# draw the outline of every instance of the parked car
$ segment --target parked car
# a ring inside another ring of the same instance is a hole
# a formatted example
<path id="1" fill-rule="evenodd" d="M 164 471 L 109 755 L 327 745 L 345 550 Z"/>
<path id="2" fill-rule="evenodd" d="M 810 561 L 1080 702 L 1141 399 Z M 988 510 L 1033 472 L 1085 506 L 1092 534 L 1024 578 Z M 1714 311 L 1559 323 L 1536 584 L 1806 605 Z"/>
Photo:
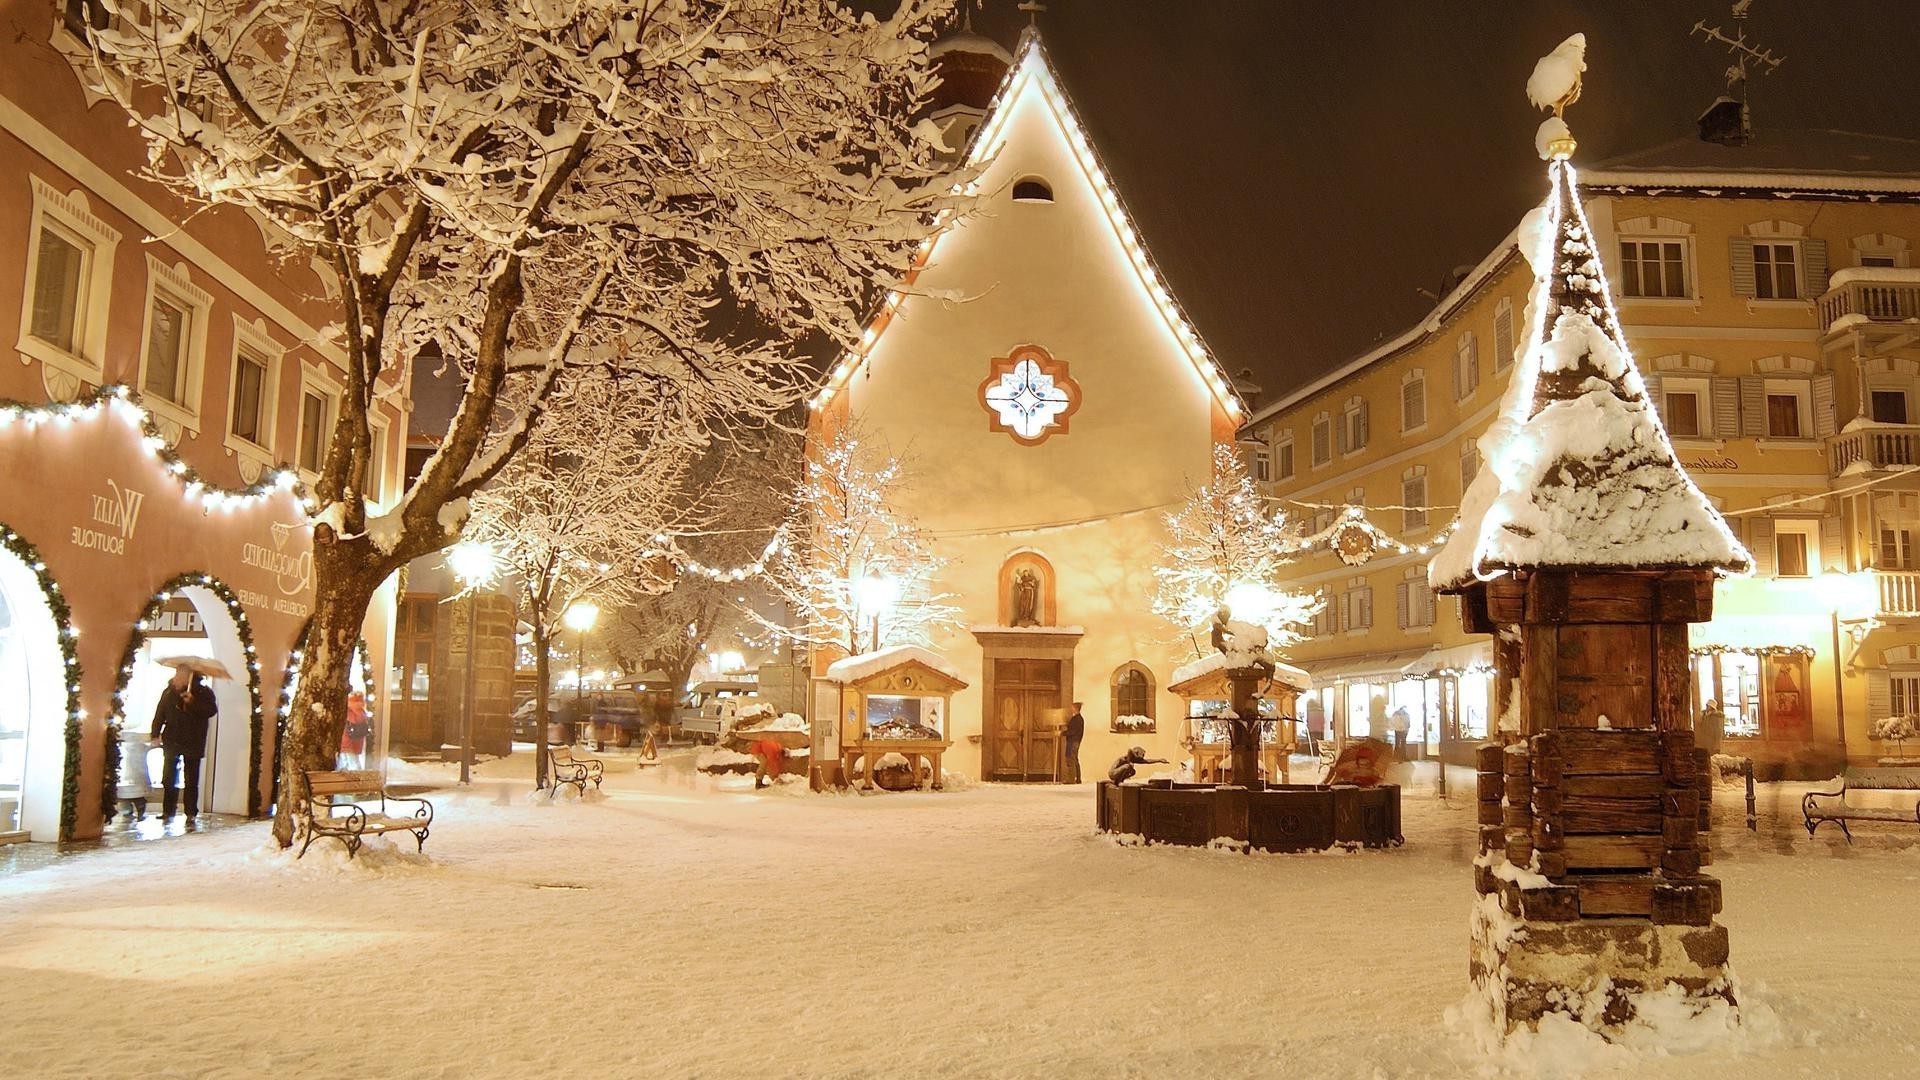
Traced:
<path id="1" fill-rule="evenodd" d="M 716 742 L 735 722 L 741 709 L 759 703 L 756 684 L 749 682 L 730 682 L 710 681 L 697 684 L 683 699 L 675 711 L 675 725 L 681 733 L 704 743 Z"/>

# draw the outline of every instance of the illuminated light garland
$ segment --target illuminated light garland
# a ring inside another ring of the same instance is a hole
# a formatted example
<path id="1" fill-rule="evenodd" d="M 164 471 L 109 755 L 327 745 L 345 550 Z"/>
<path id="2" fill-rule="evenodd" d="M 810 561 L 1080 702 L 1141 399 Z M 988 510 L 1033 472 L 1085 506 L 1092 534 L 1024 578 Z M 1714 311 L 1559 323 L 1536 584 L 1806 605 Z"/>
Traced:
<path id="1" fill-rule="evenodd" d="M 987 121 L 975 136 L 964 165 L 971 167 L 991 156 L 1007 122 L 1008 107 L 1032 79 L 1063 132 L 1075 162 L 1094 189 L 1105 215 L 1139 280 L 1202 384 L 1213 393 L 1230 419 L 1238 420 L 1244 408 L 1214 356 L 1208 351 L 1144 245 L 1116 189 L 1111 183 L 1064 89 L 1060 87 L 1037 35 L 1029 34 L 986 110 Z M 889 292 L 884 308 L 869 321 L 858 348 L 848 351 L 832 370 L 826 384 L 809 401 L 809 409 L 822 409 L 867 360 L 902 298 L 898 290 Z M 951 227 L 952 211 L 942 211 L 936 219 L 933 234 L 922 240 L 905 279 L 911 285 L 928 261 L 939 238 Z M 967 185 L 964 194 L 978 194 L 977 182 Z"/>
<path id="2" fill-rule="evenodd" d="M 1365 517 L 1367 507 L 1356 505 L 1344 505 L 1327 528 L 1300 538 L 1296 541 L 1297 550 L 1304 552 L 1321 547 L 1339 556 L 1351 566 L 1367 561 L 1371 554 L 1355 563 L 1335 543 L 1339 535 L 1348 530 L 1359 530 L 1370 539 L 1377 548 L 1389 548 L 1400 555 L 1426 555 L 1446 543 L 1459 526 L 1459 517 L 1454 518 L 1419 544 L 1411 544 L 1398 540 Z M 1300 504 L 1320 508 L 1331 508 L 1320 504 Z"/>
<path id="3" fill-rule="evenodd" d="M 766 563 L 784 547 L 787 525 L 783 522 L 775 531 L 760 555 L 751 562 L 740 567 L 720 568 L 707 565 L 684 552 L 666 535 L 655 535 L 654 540 L 658 547 L 643 553 L 643 558 L 666 558 L 682 569 L 713 580 L 737 582 L 766 573 Z"/>
<path id="4" fill-rule="evenodd" d="M 250 729 L 248 817 L 258 816 L 260 808 L 259 775 L 263 726 L 263 707 L 260 683 L 260 665 L 249 622 L 237 594 L 221 580 L 202 572 L 184 572 L 162 584 L 146 605 L 131 631 L 110 699 L 109 726 L 125 720 L 126 693 L 141 647 L 145 644 L 153 622 L 165 603 L 181 590 L 190 587 L 205 588 L 222 602 L 234 624 L 246 661 L 245 677 L 250 697 Z"/>
<path id="5" fill-rule="evenodd" d="M 1718 644 L 1703 644 L 1689 647 L 1690 654 L 1696 656 L 1712 656 L 1738 653 L 1761 657 L 1778 656 L 1793 656 L 1810 658 L 1816 655 L 1816 649 L 1806 645 L 1733 646 Z"/>
<path id="6" fill-rule="evenodd" d="M 275 737 L 270 778 L 268 806 L 263 811 L 278 804 L 286 731 L 293 701 L 301 676 L 300 666 L 305 656 L 305 643 L 312 627 L 312 616 L 302 623 L 294 639 L 296 644 L 289 654 L 288 661 L 283 671 L 275 712 Z M 364 635 L 356 640 L 356 651 L 363 685 L 370 694 L 374 685 L 370 657 Z"/>
<path id="7" fill-rule="evenodd" d="M 180 481 L 188 499 L 198 499 L 205 508 L 225 512 L 249 506 L 283 491 L 292 492 L 303 505 L 309 504 L 310 498 L 292 468 L 284 466 L 268 471 L 258 481 L 241 488 L 229 488 L 208 480 L 180 456 L 176 448 L 168 444 L 149 410 L 140 404 L 134 391 L 125 384 L 106 384 L 67 402 L 28 403 L 15 400 L 0 400 L 0 430 L 19 424 L 30 430 L 49 422 L 61 427 L 109 410 L 140 431 L 142 448 L 171 476 Z"/>
<path id="8" fill-rule="evenodd" d="M 36 546 L 8 526 L 0 525 L 0 547 L 21 561 L 34 575 L 57 629 L 66 689 L 65 748 L 62 800 L 58 834 L 61 841 L 71 840 L 77 817 L 81 722 L 86 717 L 81 702 L 82 670 L 77 654 L 78 630 L 73 626 L 71 610 L 57 583 L 48 572 L 43 557 Z"/>

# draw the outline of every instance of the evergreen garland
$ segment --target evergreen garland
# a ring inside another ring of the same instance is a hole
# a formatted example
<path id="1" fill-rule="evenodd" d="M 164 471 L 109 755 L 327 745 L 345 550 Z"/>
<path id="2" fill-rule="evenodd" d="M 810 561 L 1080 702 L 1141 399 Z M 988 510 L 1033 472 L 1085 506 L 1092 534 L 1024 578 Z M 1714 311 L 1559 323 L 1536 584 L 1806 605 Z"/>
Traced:
<path id="1" fill-rule="evenodd" d="M 260 804 L 258 776 L 262 753 L 263 711 L 257 652 L 247 617 L 236 593 L 223 582 L 206 573 L 184 572 L 166 581 L 149 601 L 129 636 L 110 702 L 109 726 L 123 722 L 125 717 L 125 693 L 141 648 L 145 644 L 151 624 L 174 593 L 186 587 L 200 587 L 211 591 L 226 607 L 234 623 L 247 663 L 246 681 L 250 696 L 250 737 L 248 803 L 248 816 L 258 816 Z"/>
<path id="2" fill-rule="evenodd" d="M 100 799 L 100 805 L 103 823 L 110 820 L 117 811 L 117 793 L 123 764 L 121 742 L 123 727 L 118 721 L 110 720 L 106 728 L 105 761 Z"/>
<path id="3" fill-rule="evenodd" d="M 288 663 L 282 677 L 276 711 L 274 748 L 269 788 L 268 811 L 277 804 L 280 789 L 284 742 L 293 698 L 297 688 L 306 640 L 313 623 L 310 616 L 303 624 L 295 639 L 296 644 L 289 654 Z M 355 642 L 363 686 L 370 691 L 373 686 L 369 652 L 365 638 L 361 636 Z"/>
<path id="4" fill-rule="evenodd" d="M 0 547 L 16 557 L 33 572 L 57 629 L 67 686 L 66 731 L 66 753 L 59 837 L 63 840 L 71 839 L 77 811 L 78 777 L 80 766 L 80 721 L 84 715 L 80 698 L 82 673 L 77 654 L 77 633 L 72 624 L 71 610 L 58 585 L 48 573 L 38 548 L 10 527 L 0 524 Z"/>

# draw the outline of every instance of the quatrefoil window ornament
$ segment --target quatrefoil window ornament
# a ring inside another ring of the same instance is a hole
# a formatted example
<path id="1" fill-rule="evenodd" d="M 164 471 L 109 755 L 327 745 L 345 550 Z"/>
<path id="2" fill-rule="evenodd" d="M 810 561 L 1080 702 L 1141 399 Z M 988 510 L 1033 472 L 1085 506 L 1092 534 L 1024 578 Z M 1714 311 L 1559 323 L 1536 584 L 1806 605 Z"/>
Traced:
<path id="1" fill-rule="evenodd" d="M 1080 385 L 1069 376 L 1067 363 L 1053 358 L 1044 348 L 1028 344 L 1013 349 L 1008 356 L 992 359 L 988 376 L 979 389 L 981 402 L 990 419 L 990 431 L 1006 432 L 1022 445 L 1036 445 L 1054 434 L 1066 434 L 1071 415 L 1078 409 L 1081 399 Z"/>

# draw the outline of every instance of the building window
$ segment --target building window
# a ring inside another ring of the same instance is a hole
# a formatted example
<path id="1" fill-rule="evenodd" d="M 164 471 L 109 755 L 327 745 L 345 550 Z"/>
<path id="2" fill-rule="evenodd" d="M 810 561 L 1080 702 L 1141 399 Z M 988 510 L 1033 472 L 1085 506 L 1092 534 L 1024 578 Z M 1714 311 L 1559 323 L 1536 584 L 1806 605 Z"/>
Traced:
<path id="1" fill-rule="evenodd" d="M 1496 373 L 1504 370 L 1512 364 L 1515 345 L 1514 341 L 1512 303 L 1510 297 L 1502 297 L 1497 306 L 1494 317 L 1494 347 L 1493 368 Z"/>
<path id="2" fill-rule="evenodd" d="M 114 251 L 120 235 L 90 212 L 83 192 L 62 195 L 38 177 L 30 177 L 34 206 L 28 229 L 26 285 L 23 291 L 18 351 L 56 369 L 96 382 L 101 379 Z"/>
<path id="3" fill-rule="evenodd" d="M 1313 420 L 1312 433 L 1312 464 L 1315 469 L 1328 465 L 1331 459 L 1331 446 L 1330 419 L 1323 415 Z"/>
<path id="4" fill-rule="evenodd" d="M 1818 539 L 1818 523 L 1810 521 L 1777 521 L 1775 525 L 1776 575 L 1782 577 L 1807 577 L 1819 568 L 1821 556 Z"/>
<path id="5" fill-rule="evenodd" d="M 1348 589 L 1343 598 L 1343 628 L 1351 632 L 1363 632 L 1370 629 L 1372 624 L 1372 588 L 1366 585 L 1358 585 Z"/>
<path id="6" fill-rule="evenodd" d="M 1054 198 L 1053 191 L 1048 183 L 1037 177 L 1028 177 L 1015 183 L 1012 192 L 1012 200 L 1022 202 L 1051 202 Z"/>
<path id="7" fill-rule="evenodd" d="M 1803 437 L 1802 412 L 1806 395 L 1797 389 L 1784 387 L 1770 381 L 1766 391 L 1766 411 L 1767 435 L 1771 438 L 1796 439 Z"/>
<path id="8" fill-rule="evenodd" d="M 1404 580 L 1397 585 L 1396 592 L 1397 624 L 1402 629 L 1419 629 L 1432 627 L 1435 620 L 1435 595 L 1427 585 L 1424 569 L 1418 567 L 1408 570 Z"/>
<path id="9" fill-rule="evenodd" d="M 1890 677 L 1890 692 L 1891 716 L 1895 717 L 1920 715 L 1920 674 L 1895 674 Z"/>
<path id="10" fill-rule="evenodd" d="M 1695 438 L 1700 437 L 1704 430 L 1701 416 L 1700 395 L 1692 389 L 1669 389 L 1664 392 L 1663 418 L 1669 435 L 1676 437 Z"/>
<path id="11" fill-rule="evenodd" d="M 1651 298 L 1684 298 L 1690 295 L 1687 285 L 1685 242 L 1677 240 L 1622 240 L 1621 245 L 1621 261 L 1622 271 L 1621 292 L 1623 296 Z"/>
<path id="12" fill-rule="evenodd" d="M 989 431 L 1009 433 L 1021 445 L 1037 445 L 1053 435 L 1068 433 L 1070 419 L 1081 403 L 1081 386 L 1070 376 L 1068 364 L 1055 358 L 1041 346 L 1026 344 L 1013 349 L 1008 356 L 991 359 L 988 375 L 978 388 L 981 404 L 990 417 Z"/>
<path id="13" fill-rule="evenodd" d="M 1426 400 L 1423 373 L 1414 370 L 1403 382 L 1401 403 L 1402 411 L 1402 432 L 1410 432 L 1424 427 L 1427 421 L 1426 410 Z"/>
<path id="14" fill-rule="evenodd" d="M 1111 680 L 1111 713 L 1114 730 L 1137 730 L 1120 724 L 1121 718 L 1136 717 L 1151 721 L 1155 718 L 1154 684 L 1150 671 L 1139 661 L 1131 661 L 1116 670 Z"/>
<path id="15" fill-rule="evenodd" d="M 145 374 L 142 381 L 142 392 L 179 404 L 185 397 L 186 353 L 187 339 L 190 328 L 190 313 L 184 305 L 174 303 L 170 297 L 162 295 L 155 297 L 150 305 Z"/>
<path id="16" fill-rule="evenodd" d="M 365 482 L 365 497 L 369 502 L 381 503 L 386 497 L 385 481 L 388 446 L 388 426 L 383 424 L 371 424 L 369 457 Z"/>
<path id="17" fill-rule="evenodd" d="M 1461 450 L 1459 462 L 1461 489 L 1463 492 L 1470 487 L 1480 468 L 1480 455 L 1476 444 L 1470 441 Z"/>
<path id="18" fill-rule="evenodd" d="M 1897 266 L 1897 259 L 1895 255 L 1889 254 L 1864 254 L 1859 255 L 1859 266 L 1864 267 L 1884 267 L 1891 268 Z"/>
<path id="19" fill-rule="evenodd" d="M 1403 530 L 1411 531 L 1427 527 L 1429 514 L 1427 508 L 1428 500 L 1426 470 L 1424 466 L 1412 466 L 1403 475 L 1402 484 L 1403 524 Z"/>
<path id="20" fill-rule="evenodd" d="M 1342 452 L 1348 454 L 1356 453 L 1365 449 L 1369 438 L 1368 409 L 1365 399 L 1355 398 L 1348 401 L 1343 414 L 1342 426 L 1343 440 Z"/>
<path id="21" fill-rule="evenodd" d="M 334 409 L 332 396 L 310 386 L 302 391 L 297 454 L 298 468 L 317 475 L 323 464 L 328 445 Z"/>
<path id="22" fill-rule="evenodd" d="M 1290 480 L 1295 474 L 1294 449 L 1291 431 L 1273 445 L 1273 455 L 1275 470 L 1275 480 Z"/>
<path id="23" fill-rule="evenodd" d="M 1762 299 L 1799 299 L 1797 245 L 1793 243 L 1756 242 L 1752 245 L 1755 274 L 1755 296 Z"/>
<path id="24" fill-rule="evenodd" d="M 1340 608 L 1331 586 L 1321 589 L 1319 595 L 1319 606 L 1313 618 L 1312 632 L 1315 636 L 1326 637 L 1338 632 L 1340 625 Z"/>
<path id="25" fill-rule="evenodd" d="M 40 231 L 38 256 L 34 271 L 30 334 L 64 352 L 75 353 L 79 336 L 79 320 L 83 310 L 82 296 L 88 252 L 83 242 L 55 226 L 45 225 Z"/>
<path id="26" fill-rule="evenodd" d="M 1467 331 L 1459 337 L 1456 347 L 1455 378 L 1456 397 L 1465 398 L 1476 391 L 1479 380 L 1479 373 L 1477 359 L 1477 338 L 1473 332 Z"/>
<path id="27" fill-rule="evenodd" d="M 267 390 L 268 360 L 243 346 L 236 355 L 233 376 L 234 389 L 231 412 L 230 434 L 261 447 L 266 446 Z"/>
<path id="28" fill-rule="evenodd" d="M 184 262 L 171 269 L 150 254 L 145 335 L 138 383 L 144 403 L 161 414 L 188 425 L 198 425 L 206 323 L 212 304 L 211 295 L 191 283 Z"/>
<path id="29" fill-rule="evenodd" d="M 1878 568 L 1892 570 L 1910 570 L 1916 568 L 1914 545 L 1914 531 L 1906 527 L 1883 526 L 1879 531 Z"/>
<path id="30" fill-rule="evenodd" d="M 1872 390 L 1871 395 L 1871 411 L 1873 420 L 1878 423 L 1903 424 L 1909 423 L 1907 393 L 1903 390 Z"/>

